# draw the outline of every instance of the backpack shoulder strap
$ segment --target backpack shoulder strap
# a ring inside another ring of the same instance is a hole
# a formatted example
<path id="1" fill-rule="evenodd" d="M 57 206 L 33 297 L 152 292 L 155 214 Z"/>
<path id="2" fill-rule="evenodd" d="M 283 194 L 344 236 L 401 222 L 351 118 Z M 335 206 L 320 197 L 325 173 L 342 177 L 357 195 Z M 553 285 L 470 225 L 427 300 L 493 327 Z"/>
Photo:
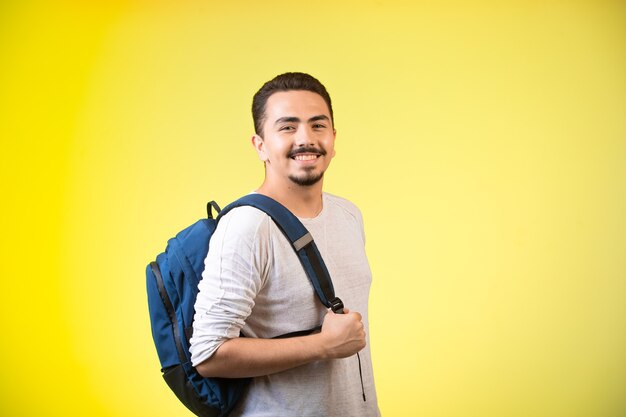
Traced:
<path id="1" fill-rule="evenodd" d="M 288 209 L 274 199 L 261 194 L 249 194 L 230 204 L 220 211 L 217 220 L 234 208 L 244 206 L 251 206 L 263 211 L 270 216 L 292 246 L 299 258 L 309 279 L 312 284 L 319 299 L 326 307 L 330 308 L 336 313 L 343 313 L 343 302 L 335 296 L 333 284 L 326 266 L 310 233 L 295 215 L 291 213 Z"/>

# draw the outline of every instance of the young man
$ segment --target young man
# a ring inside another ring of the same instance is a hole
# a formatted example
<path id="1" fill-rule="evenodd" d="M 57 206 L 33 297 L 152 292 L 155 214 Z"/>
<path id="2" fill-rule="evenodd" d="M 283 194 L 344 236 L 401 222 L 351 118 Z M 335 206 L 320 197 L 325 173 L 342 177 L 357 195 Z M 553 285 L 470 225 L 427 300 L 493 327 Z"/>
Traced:
<path id="1" fill-rule="evenodd" d="M 336 293 L 344 302 L 346 314 L 333 314 L 319 302 L 294 250 L 268 215 L 252 207 L 240 207 L 232 210 L 220 221 L 212 239 L 196 305 L 191 351 L 193 364 L 201 375 L 217 377 L 254 377 L 246 393 L 233 412 L 233 416 L 379 416 L 367 335 L 368 321 L 367 310 L 371 275 L 364 248 L 363 222 L 359 210 L 348 201 L 322 192 L 323 177 L 334 155 L 335 131 L 331 100 L 324 86 L 309 74 L 287 72 L 266 83 L 254 96 L 252 108 L 256 134 L 252 138 L 252 144 L 265 166 L 265 180 L 256 192 L 269 196 L 281 203 L 299 218 L 312 235 L 329 271 Z M 273 339 L 280 335 L 313 328 L 321 324 L 321 332 L 300 337 Z M 240 331 L 248 337 L 239 337 Z"/>

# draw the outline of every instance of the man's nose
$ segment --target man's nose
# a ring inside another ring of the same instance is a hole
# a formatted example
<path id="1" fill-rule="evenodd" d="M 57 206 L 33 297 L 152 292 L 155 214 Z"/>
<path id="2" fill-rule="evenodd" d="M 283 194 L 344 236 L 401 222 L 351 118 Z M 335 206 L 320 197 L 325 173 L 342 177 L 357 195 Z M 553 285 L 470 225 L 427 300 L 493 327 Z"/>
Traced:
<path id="1" fill-rule="evenodd" d="M 301 146 L 314 145 L 315 141 L 313 133 L 308 126 L 304 126 L 297 130 L 295 137 L 295 141 L 297 146 Z"/>

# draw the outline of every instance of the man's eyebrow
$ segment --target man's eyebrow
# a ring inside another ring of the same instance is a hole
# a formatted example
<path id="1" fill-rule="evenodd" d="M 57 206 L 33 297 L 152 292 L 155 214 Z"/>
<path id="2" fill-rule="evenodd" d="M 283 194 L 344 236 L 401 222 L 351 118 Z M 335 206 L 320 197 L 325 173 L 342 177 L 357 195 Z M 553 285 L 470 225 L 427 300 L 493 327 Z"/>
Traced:
<path id="1" fill-rule="evenodd" d="M 329 117 L 325 115 L 319 115 L 309 118 L 308 121 L 309 123 L 317 121 L 322 120 L 330 121 Z"/>
<path id="2" fill-rule="evenodd" d="M 297 117 L 282 117 L 277 119 L 274 123 L 274 125 L 276 125 L 282 123 L 298 123 L 302 120 L 301 119 Z M 325 115 L 317 115 L 308 119 L 308 123 L 314 122 L 316 121 L 323 120 L 330 121 L 329 117 Z"/>
<path id="3" fill-rule="evenodd" d="M 282 118 L 278 118 L 274 123 L 274 125 L 276 125 L 280 123 L 289 123 L 291 122 L 296 123 L 300 122 L 300 119 L 297 117 L 280 117 Z"/>

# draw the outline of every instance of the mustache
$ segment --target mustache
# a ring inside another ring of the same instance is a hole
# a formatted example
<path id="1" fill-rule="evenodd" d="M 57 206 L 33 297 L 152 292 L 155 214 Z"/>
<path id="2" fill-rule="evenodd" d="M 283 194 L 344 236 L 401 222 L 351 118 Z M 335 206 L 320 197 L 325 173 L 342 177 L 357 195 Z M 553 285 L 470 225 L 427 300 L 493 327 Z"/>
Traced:
<path id="1" fill-rule="evenodd" d="M 317 154 L 323 156 L 325 156 L 327 152 L 322 148 L 310 147 L 302 147 L 293 150 L 289 152 L 288 157 L 291 158 L 295 157 L 296 155 L 303 154 Z"/>

